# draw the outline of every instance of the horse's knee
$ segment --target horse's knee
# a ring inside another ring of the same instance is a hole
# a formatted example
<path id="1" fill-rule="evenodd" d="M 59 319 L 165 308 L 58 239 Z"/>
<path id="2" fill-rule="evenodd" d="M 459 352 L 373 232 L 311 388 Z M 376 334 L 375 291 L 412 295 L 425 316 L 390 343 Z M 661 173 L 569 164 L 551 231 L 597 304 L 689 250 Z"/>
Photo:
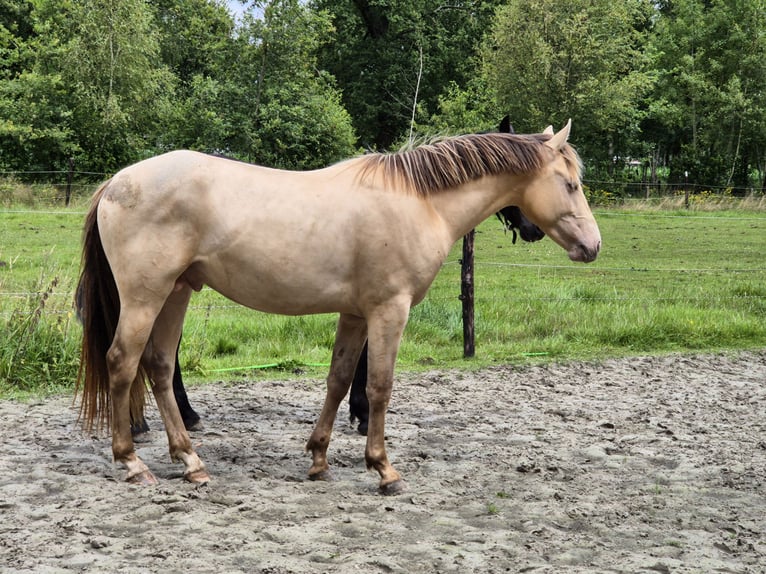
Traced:
<path id="1" fill-rule="evenodd" d="M 392 394 L 392 381 L 388 381 L 384 383 L 379 383 L 369 382 L 365 390 L 365 393 L 368 405 L 367 404 L 368 411 L 379 410 L 386 410 Z"/>

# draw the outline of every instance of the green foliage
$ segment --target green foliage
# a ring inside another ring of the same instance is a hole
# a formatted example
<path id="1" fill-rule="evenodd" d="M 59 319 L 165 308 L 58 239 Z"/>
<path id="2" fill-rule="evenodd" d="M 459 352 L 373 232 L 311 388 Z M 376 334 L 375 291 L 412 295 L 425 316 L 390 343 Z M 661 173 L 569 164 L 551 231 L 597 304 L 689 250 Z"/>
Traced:
<path id="1" fill-rule="evenodd" d="M 766 190 L 766 101 L 762 87 L 766 82 L 766 15 L 763 0 L 680 0 L 673 2 L 586 0 L 498 0 L 439 2 L 432 0 L 357 0 L 353 2 L 265 0 L 250 3 L 251 14 L 235 22 L 222 0 L 113 0 L 0 0 L 0 170 L 60 170 L 74 157 L 77 169 L 105 174 L 147 156 L 178 148 L 191 148 L 282 168 L 305 169 L 322 166 L 356 153 L 360 147 L 386 149 L 409 138 L 413 129 L 418 136 L 492 129 L 507 112 L 518 132 L 533 132 L 574 119 L 572 138 L 585 163 L 587 179 L 632 183 L 649 179 L 733 188 L 737 196 Z"/>
<path id="2" fill-rule="evenodd" d="M 609 165 L 616 151 L 631 154 L 628 143 L 635 140 L 643 113 L 640 103 L 651 88 L 652 82 L 643 47 L 652 12 L 652 3 L 647 0 L 633 0 L 617 3 L 610 0 L 580 0 L 565 2 L 550 0 L 514 0 L 498 10 L 492 37 L 485 47 L 486 71 L 495 90 L 500 107 L 509 111 L 514 124 L 520 132 L 540 132 L 547 124 L 562 125 L 570 118 L 574 118 L 573 140 L 592 166 Z"/>
<path id="3" fill-rule="evenodd" d="M 61 169 L 73 155 L 83 167 L 102 171 L 112 169 L 145 155 L 154 143 L 146 140 L 147 133 L 152 133 L 167 99 L 172 80 L 159 61 L 156 36 L 151 12 L 143 0 L 121 0 L 109 2 L 74 2 L 63 4 L 46 0 L 30 1 L 28 37 L 14 39 L 18 46 L 18 71 L 12 66 L 4 68 L 5 81 L 0 86 L 0 139 L 3 143 L 0 165 L 21 169 Z"/>
<path id="4" fill-rule="evenodd" d="M 78 127 L 79 146 L 87 152 L 86 163 L 104 171 L 112 171 L 128 163 L 151 154 L 154 142 L 146 136 L 155 133 L 165 106 L 171 105 L 167 98 L 173 87 L 173 78 L 160 60 L 158 33 L 149 6 L 143 0 L 111 0 L 107 2 L 73 3 L 71 13 L 54 32 L 67 41 L 67 50 L 56 63 L 61 66 L 61 73 L 73 96 L 73 115 Z"/>
<path id="5" fill-rule="evenodd" d="M 79 367 L 79 348 L 71 330 L 72 313 L 50 308 L 52 294 L 60 280 L 56 277 L 46 287 L 41 284 L 33 287 L 33 292 L 20 299 L 14 307 L 0 316 L 0 340 L 5 341 L 0 347 L 0 394 L 36 391 L 58 391 L 71 385 Z"/>
<path id="6" fill-rule="evenodd" d="M 355 137 L 349 116 L 340 103 L 339 96 L 329 88 L 326 93 L 311 94 L 290 93 L 290 87 L 269 90 L 259 111 L 261 119 L 259 137 L 254 146 L 254 153 L 259 163 L 284 169 L 313 169 L 322 167 L 348 157 L 354 153 Z"/>
<path id="7" fill-rule="evenodd" d="M 37 36 L 32 17 L 32 5 L 27 2 L 14 2 L 2 1 L 0 5 L 0 169 L 47 169 L 75 151 L 76 147 L 72 142 L 67 108 L 60 103 L 67 93 L 60 75 L 47 73 L 35 68 L 36 54 L 43 49 L 43 39 Z"/>
<path id="8" fill-rule="evenodd" d="M 333 29 L 328 14 L 313 11 L 296 0 L 276 0 L 265 4 L 263 20 L 247 20 L 239 32 L 240 71 L 243 77 L 250 77 L 254 91 L 243 90 L 238 96 L 251 104 L 241 118 L 240 126 L 250 136 L 244 146 L 248 159 L 273 167 L 306 169 L 321 167 L 353 154 L 355 141 L 350 117 L 343 107 L 332 77 L 317 71 L 317 50 L 332 37 Z"/>
<path id="9" fill-rule="evenodd" d="M 446 4 L 432 0 L 388 0 L 345 2 L 314 0 L 313 5 L 330 13 L 337 31 L 337 41 L 323 48 L 320 63 L 334 75 L 343 93 L 343 103 L 353 118 L 355 129 L 365 147 L 387 149 L 406 135 L 409 130 L 413 106 L 417 96 L 417 123 L 426 123 L 431 115 L 437 112 L 439 99 L 452 81 L 463 86 L 475 75 L 473 55 L 485 30 L 489 28 L 497 1 L 456 1 Z"/>
<path id="10" fill-rule="evenodd" d="M 316 51 L 332 38 L 333 30 L 328 15 L 310 10 L 296 0 L 281 0 L 266 3 L 262 19 L 245 18 L 226 44 L 217 47 L 218 61 L 213 63 L 204 48 L 187 45 L 183 51 L 186 60 L 178 65 L 186 80 L 179 112 L 174 116 L 171 131 L 176 137 L 176 145 L 204 151 L 220 152 L 271 167 L 298 169 L 322 167 L 354 154 L 356 140 L 350 117 L 343 107 L 332 77 L 317 70 Z M 202 42 L 202 47 L 221 41 L 218 35 Z M 179 37 L 178 42 L 190 42 L 187 37 Z"/>
<path id="11" fill-rule="evenodd" d="M 453 82 L 447 88 L 439 100 L 438 112 L 431 117 L 430 124 L 430 129 L 438 133 L 452 134 L 457 133 L 472 133 L 497 130 L 499 122 L 504 115 L 493 97 L 485 77 L 480 76 L 469 81 L 464 88 Z"/>
<path id="12" fill-rule="evenodd" d="M 592 207 L 599 206 L 599 207 L 615 205 L 621 203 L 622 197 L 620 194 L 602 189 L 591 189 L 588 185 L 583 185 L 583 190 L 590 206 Z"/>
<path id="13" fill-rule="evenodd" d="M 698 0 L 680 0 L 662 4 L 650 50 L 655 54 L 658 83 L 650 101 L 646 130 L 663 152 L 670 155 L 671 181 L 683 181 L 687 171 L 689 181 L 703 183 L 746 187 L 751 185 L 751 167 L 757 166 L 763 179 L 763 167 L 754 158 L 766 144 L 766 101 L 761 88 L 766 80 L 766 38 L 763 33 L 766 23 L 766 12 L 763 1 L 719 0 L 711 3 Z"/>
<path id="14" fill-rule="evenodd" d="M 80 170 L 110 172 L 150 155 L 180 147 L 222 153 L 268 165 L 291 168 L 319 167 L 354 154 L 356 138 L 332 77 L 318 70 L 316 51 L 333 37 L 329 17 L 294 0 L 276 0 L 264 4 L 263 19 L 248 18 L 237 26 L 223 4 L 213 0 L 148 3 L 144 0 L 88 1 L 65 3 L 35 0 L 22 8 L 0 13 L 0 40 L 16 48 L 0 50 L 0 169 L 63 169 L 71 156 Z"/>

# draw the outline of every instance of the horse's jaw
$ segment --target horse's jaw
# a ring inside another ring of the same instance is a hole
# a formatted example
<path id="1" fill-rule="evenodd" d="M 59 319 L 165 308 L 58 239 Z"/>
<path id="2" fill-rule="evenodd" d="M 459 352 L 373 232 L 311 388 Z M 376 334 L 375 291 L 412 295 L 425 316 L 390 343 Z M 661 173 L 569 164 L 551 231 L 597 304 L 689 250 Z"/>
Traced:
<path id="1" fill-rule="evenodd" d="M 571 216 L 560 219 L 558 226 L 545 231 L 555 242 L 565 250 L 572 261 L 585 263 L 589 263 L 595 260 L 600 252 L 601 244 L 601 235 L 595 219 Z"/>

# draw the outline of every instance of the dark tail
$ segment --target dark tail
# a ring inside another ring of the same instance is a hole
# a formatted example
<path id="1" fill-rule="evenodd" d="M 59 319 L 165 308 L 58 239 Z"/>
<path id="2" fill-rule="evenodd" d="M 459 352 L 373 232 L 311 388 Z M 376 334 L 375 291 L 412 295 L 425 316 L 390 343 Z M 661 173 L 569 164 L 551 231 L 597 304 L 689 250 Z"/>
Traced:
<path id="1" fill-rule="evenodd" d="M 110 181 L 106 181 L 95 193 L 86 219 L 83 234 L 83 251 L 80 277 L 76 294 L 76 305 L 83 324 L 83 334 L 80 366 L 78 374 L 75 395 L 82 393 L 79 418 L 86 430 L 92 432 L 94 427 L 99 430 L 110 423 L 110 404 L 109 379 L 106 355 L 113 340 L 120 312 L 120 300 L 113 274 L 103 249 L 97 222 L 97 210 L 99 202 Z M 136 421 L 142 416 L 145 397 L 144 375 L 141 369 L 131 389 L 131 417 Z"/>

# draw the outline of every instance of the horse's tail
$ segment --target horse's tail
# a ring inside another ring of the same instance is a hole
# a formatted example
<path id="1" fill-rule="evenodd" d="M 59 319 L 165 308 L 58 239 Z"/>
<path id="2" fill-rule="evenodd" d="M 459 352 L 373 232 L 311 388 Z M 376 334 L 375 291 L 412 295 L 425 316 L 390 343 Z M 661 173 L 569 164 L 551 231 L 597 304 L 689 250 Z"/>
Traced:
<path id="1" fill-rule="evenodd" d="M 101 429 L 110 422 L 110 410 L 109 376 L 106 356 L 114 338 L 120 311 L 120 301 L 115 279 L 103 248 L 99 232 L 97 217 L 98 204 L 110 181 L 106 181 L 94 194 L 91 205 L 86 217 L 83 235 L 83 251 L 81 265 L 81 273 L 76 292 L 76 307 L 83 324 L 83 333 L 80 365 L 77 378 L 75 397 L 82 392 L 79 418 L 86 430 L 91 433 L 95 427 Z M 144 372 L 140 368 L 136 380 L 131 386 L 131 420 L 142 420 L 145 400 Z"/>

